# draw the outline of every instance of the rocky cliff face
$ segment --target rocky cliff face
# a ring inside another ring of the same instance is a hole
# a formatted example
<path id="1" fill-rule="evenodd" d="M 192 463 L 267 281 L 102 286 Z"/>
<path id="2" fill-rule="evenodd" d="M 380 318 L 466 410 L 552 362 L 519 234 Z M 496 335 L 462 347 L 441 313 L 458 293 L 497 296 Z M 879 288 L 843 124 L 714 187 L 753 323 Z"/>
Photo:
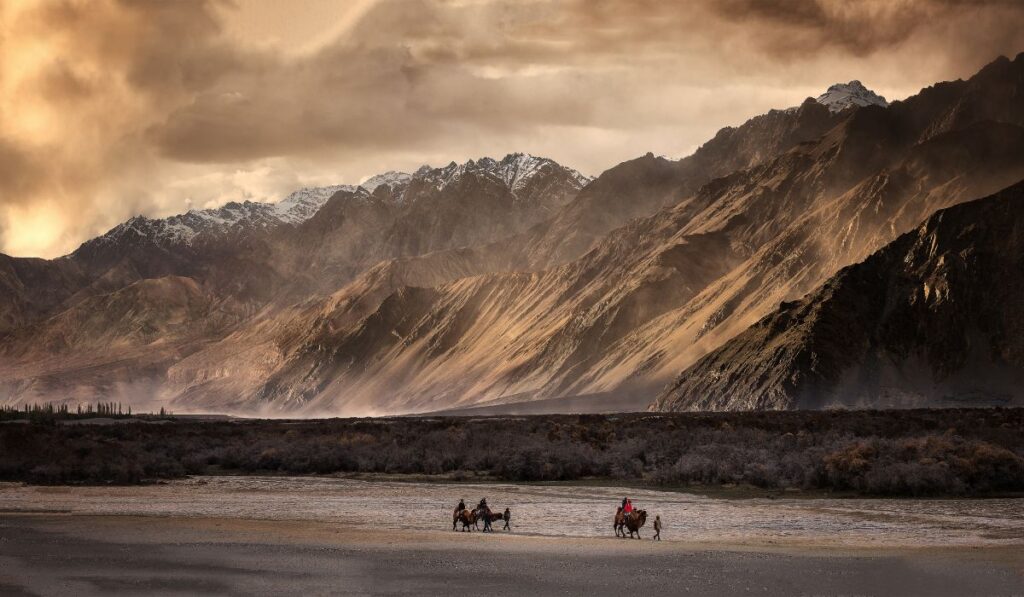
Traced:
<path id="1" fill-rule="evenodd" d="M 809 295 L 787 303 L 683 372 L 653 406 L 659 410 L 727 410 L 850 407 L 910 407 L 1024 405 L 1024 312 L 1020 307 L 1024 291 L 1024 182 L 995 195 L 939 211 L 917 227 L 858 264 L 846 267 Z"/>

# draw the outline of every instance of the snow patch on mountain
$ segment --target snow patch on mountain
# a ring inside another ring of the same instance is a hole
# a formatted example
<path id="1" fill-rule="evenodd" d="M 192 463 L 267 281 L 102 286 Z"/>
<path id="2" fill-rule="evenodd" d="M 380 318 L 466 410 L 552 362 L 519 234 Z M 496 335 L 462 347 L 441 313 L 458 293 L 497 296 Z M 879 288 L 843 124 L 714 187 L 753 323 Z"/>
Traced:
<path id="1" fill-rule="evenodd" d="M 489 157 L 485 157 L 460 164 L 453 162 L 442 168 L 433 168 L 425 164 L 413 174 L 413 178 L 432 184 L 439 190 L 460 180 L 464 175 L 471 174 L 489 176 L 502 182 L 516 196 L 529 185 L 537 176 L 547 174 L 556 169 L 562 169 L 577 187 L 581 188 L 594 179 L 571 168 L 565 167 L 550 159 L 522 153 L 507 154 L 501 161 Z"/>
<path id="2" fill-rule="evenodd" d="M 292 193 L 274 205 L 276 213 L 283 223 L 298 224 L 312 217 L 329 198 L 339 191 L 354 192 L 356 187 L 349 185 L 332 185 L 323 187 L 309 187 L 300 189 Z"/>
<path id="3" fill-rule="evenodd" d="M 885 107 L 890 104 L 885 98 L 868 89 L 859 80 L 854 80 L 847 83 L 840 83 L 830 86 L 826 92 L 816 98 L 817 102 L 827 106 L 831 112 L 839 112 L 853 106 L 860 107 L 874 105 Z"/>
<path id="4" fill-rule="evenodd" d="M 240 202 L 230 202 L 219 208 L 196 210 L 164 218 L 133 217 L 93 241 L 105 244 L 133 240 L 138 241 L 143 240 L 160 245 L 191 245 L 200 234 L 221 234 L 236 230 L 267 228 L 288 224 L 296 225 L 312 217 L 332 195 L 340 191 L 357 192 L 359 187 L 348 185 L 333 185 L 322 187 L 311 187 L 299 189 L 276 203 L 246 201 Z"/>
<path id="5" fill-rule="evenodd" d="M 389 171 L 368 178 L 358 185 L 371 193 L 377 188 L 381 186 L 385 186 L 389 187 L 393 190 L 405 186 L 413 176 L 405 172 Z"/>
<path id="6" fill-rule="evenodd" d="M 362 200 L 369 200 L 371 192 L 382 186 L 390 187 L 393 192 L 392 201 L 403 201 L 404 190 L 413 179 L 420 179 L 440 190 L 469 173 L 493 177 L 509 188 L 513 195 L 517 195 L 538 176 L 550 174 L 559 168 L 568 175 L 573 184 L 580 188 L 591 182 L 591 178 L 546 158 L 540 158 L 521 153 L 509 154 L 500 161 L 487 157 L 458 164 L 454 162 L 443 168 L 420 167 L 414 174 L 392 171 L 370 177 L 357 186 L 341 185 L 301 188 L 276 203 L 246 201 L 242 202 L 230 202 L 219 208 L 198 210 L 191 210 L 186 213 L 158 219 L 137 216 L 119 225 L 104 235 L 88 243 L 149 242 L 162 246 L 192 245 L 200 235 L 224 234 L 285 225 L 297 225 L 311 218 L 337 192 L 347 192 Z"/>

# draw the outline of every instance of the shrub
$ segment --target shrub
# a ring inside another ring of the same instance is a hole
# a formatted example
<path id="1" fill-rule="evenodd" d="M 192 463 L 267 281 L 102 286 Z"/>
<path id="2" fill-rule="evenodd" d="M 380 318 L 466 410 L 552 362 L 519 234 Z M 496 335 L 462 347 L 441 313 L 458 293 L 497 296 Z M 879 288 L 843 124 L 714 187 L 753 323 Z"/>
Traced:
<path id="1" fill-rule="evenodd" d="M 0 479 L 46 484 L 77 483 L 135 483 L 207 472 L 211 465 L 246 473 L 326 474 L 352 472 L 448 474 L 457 479 L 474 479 L 479 474 L 510 481 L 557 481 L 591 477 L 663 484 L 707 484 L 744 483 L 759 487 L 847 490 L 884 495 L 975 494 L 1024 491 L 1024 409 L 648 414 L 524 417 L 354 419 L 206 422 L 172 418 L 161 424 L 148 424 L 143 417 L 112 425 L 67 425 L 53 415 L 38 423 L 0 424 Z"/>

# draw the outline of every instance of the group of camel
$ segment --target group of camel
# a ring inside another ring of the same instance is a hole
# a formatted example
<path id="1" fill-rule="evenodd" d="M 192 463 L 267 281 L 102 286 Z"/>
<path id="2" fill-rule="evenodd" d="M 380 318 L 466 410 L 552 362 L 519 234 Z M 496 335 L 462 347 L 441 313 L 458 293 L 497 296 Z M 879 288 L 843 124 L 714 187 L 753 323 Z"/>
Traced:
<path id="1" fill-rule="evenodd" d="M 483 532 L 492 532 L 491 523 L 504 520 L 503 530 L 510 530 L 510 520 L 511 516 L 510 509 L 506 508 L 503 513 L 497 513 L 492 511 L 488 508 L 483 508 L 471 509 L 465 508 L 460 510 L 456 509 L 453 515 L 453 531 L 455 531 L 457 524 L 461 522 L 463 526 L 462 531 L 481 530 L 477 524 L 483 520 L 485 524 Z"/>
<path id="2" fill-rule="evenodd" d="M 493 531 L 490 523 L 504 521 L 503 530 L 510 530 L 510 520 L 511 516 L 510 509 L 506 508 L 503 513 L 492 512 L 489 508 L 483 508 L 471 509 L 466 508 L 455 510 L 453 514 L 453 531 L 457 530 L 457 524 L 462 523 L 462 531 L 467 532 L 474 530 L 480 530 L 478 524 L 482 519 L 485 523 L 483 532 Z M 619 506 L 614 518 L 614 529 L 617 537 L 625 538 L 627 534 L 631 538 L 641 539 L 639 529 L 647 522 L 647 510 L 635 510 L 627 514 Z"/>

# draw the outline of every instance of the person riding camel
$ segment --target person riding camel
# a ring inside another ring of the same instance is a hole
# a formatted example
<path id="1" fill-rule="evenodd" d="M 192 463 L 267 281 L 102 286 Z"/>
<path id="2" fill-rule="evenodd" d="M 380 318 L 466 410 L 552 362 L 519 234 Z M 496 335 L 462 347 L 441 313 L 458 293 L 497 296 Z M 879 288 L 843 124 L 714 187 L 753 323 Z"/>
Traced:
<path id="1" fill-rule="evenodd" d="M 628 517 L 632 513 L 634 509 L 631 500 L 627 497 L 623 499 L 622 509 L 624 515 Z"/>
<path id="2" fill-rule="evenodd" d="M 465 503 L 463 498 L 462 500 L 460 497 L 460 501 L 455 511 L 457 513 L 459 513 L 466 509 Z"/>

